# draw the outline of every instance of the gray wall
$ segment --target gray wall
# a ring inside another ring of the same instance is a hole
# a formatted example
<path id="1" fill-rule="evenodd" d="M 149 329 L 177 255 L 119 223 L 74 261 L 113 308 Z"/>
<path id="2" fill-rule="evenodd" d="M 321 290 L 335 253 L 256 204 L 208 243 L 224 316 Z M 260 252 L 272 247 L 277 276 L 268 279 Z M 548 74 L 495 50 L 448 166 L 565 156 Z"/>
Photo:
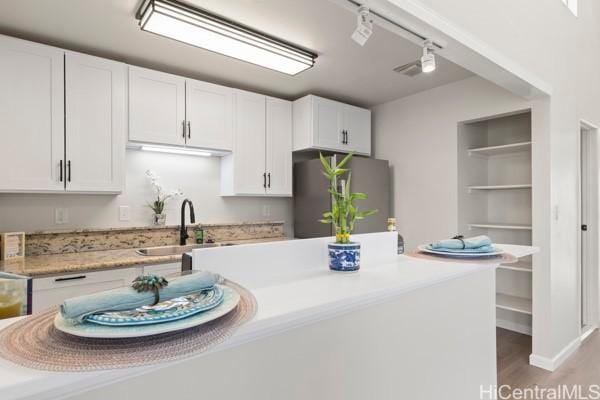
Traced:
<path id="1" fill-rule="evenodd" d="M 481 78 L 474 77 L 373 107 L 375 157 L 389 160 L 391 164 L 393 196 L 392 212 L 397 219 L 398 230 L 404 237 L 406 250 L 412 250 L 418 245 L 442 238 L 454 236 L 458 230 L 457 159 L 457 122 L 499 114 L 528 107 L 526 101 Z"/>

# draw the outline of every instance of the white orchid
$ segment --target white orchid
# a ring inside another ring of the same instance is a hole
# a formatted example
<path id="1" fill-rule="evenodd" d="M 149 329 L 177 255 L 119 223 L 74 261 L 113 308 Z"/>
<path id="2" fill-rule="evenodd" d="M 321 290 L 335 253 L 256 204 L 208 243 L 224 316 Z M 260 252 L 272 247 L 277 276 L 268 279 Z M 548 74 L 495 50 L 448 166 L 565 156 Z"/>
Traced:
<path id="1" fill-rule="evenodd" d="M 156 200 L 155 200 L 147 205 L 153 210 L 155 214 L 162 214 L 165 206 L 166 201 L 172 198 L 183 196 L 183 193 L 181 189 L 167 190 L 160 184 L 160 179 L 156 173 L 151 170 L 147 170 L 145 173 L 154 189 L 156 193 Z"/>

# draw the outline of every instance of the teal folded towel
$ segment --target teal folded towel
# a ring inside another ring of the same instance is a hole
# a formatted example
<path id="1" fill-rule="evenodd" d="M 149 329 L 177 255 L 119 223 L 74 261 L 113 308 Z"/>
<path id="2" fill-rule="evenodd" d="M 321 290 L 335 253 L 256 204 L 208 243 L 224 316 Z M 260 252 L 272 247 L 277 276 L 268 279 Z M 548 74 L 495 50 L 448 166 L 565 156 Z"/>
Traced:
<path id="1" fill-rule="evenodd" d="M 60 311 L 63 317 L 74 322 L 82 322 L 85 316 L 95 313 L 113 311 L 121 311 L 133 309 L 144 306 L 153 304 L 155 300 L 154 292 L 145 292 L 139 293 L 131 287 L 119 288 L 87 295 L 71 298 L 64 301 L 60 307 Z M 205 271 L 195 273 L 169 280 L 168 286 L 160 290 L 160 300 L 167 300 L 187 295 L 210 288 L 220 281 L 221 277 L 217 274 Z"/>
<path id="2" fill-rule="evenodd" d="M 463 254 L 467 254 L 490 253 L 495 251 L 495 250 L 493 246 L 483 246 L 479 248 L 469 249 L 459 249 L 437 248 L 432 248 L 430 244 L 428 247 L 430 250 L 434 250 L 439 252 L 450 253 Z"/>
<path id="3" fill-rule="evenodd" d="M 461 239 L 448 239 L 442 240 L 435 242 L 430 245 L 432 249 L 437 250 L 441 250 L 445 251 L 452 250 L 480 250 L 472 252 L 489 252 L 493 250 L 492 245 L 490 238 L 484 235 L 474 237 Z"/>

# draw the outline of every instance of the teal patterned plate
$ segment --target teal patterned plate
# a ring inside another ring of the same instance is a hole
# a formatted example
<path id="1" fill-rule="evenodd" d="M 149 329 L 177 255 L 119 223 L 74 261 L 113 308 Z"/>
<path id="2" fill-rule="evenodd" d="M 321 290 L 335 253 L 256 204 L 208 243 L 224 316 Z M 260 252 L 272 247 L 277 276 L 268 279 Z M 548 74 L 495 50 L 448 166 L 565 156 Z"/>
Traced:
<path id="1" fill-rule="evenodd" d="M 114 326 L 123 326 L 146 325 L 168 322 L 185 318 L 198 313 L 217 307 L 223 301 L 223 290 L 217 285 L 212 288 L 204 291 L 160 302 L 153 306 L 145 306 L 131 310 L 107 312 L 89 315 L 84 318 L 84 321 L 101 325 Z"/>
<path id="2" fill-rule="evenodd" d="M 97 338 L 129 338 L 156 335 L 191 328 L 209 322 L 225 315 L 234 309 L 237 305 L 240 299 L 238 292 L 228 286 L 220 285 L 216 285 L 223 291 L 223 297 L 221 303 L 213 308 L 181 319 L 173 320 L 168 322 L 146 325 L 131 325 L 115 326 L 101 325 L 85 321 L 82 323 L 72 323 L 62 317 L 58 312 L 54 321 L 55 328 L 65 333 L 80 337 Z"/>

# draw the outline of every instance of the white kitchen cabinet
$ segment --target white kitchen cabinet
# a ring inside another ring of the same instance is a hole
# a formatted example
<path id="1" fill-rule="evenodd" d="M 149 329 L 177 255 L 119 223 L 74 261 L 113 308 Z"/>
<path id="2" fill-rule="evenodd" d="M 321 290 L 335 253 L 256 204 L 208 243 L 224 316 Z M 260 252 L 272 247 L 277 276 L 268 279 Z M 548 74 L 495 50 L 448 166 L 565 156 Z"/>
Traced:
<path id="1" fill-rule="evenodd" d="M 233 133 L 233 89 L 222 86 L 200 81 L 187 79 L 186 84 L 186 110 L 187 130 L 186 145 L 191 147 L 232 151 Z"/>
<path id="2" fill-rule="evenodd" d="M 178 76 L 152 70 L 130 66 L 129 71 L 129 140 L 136 142 L 172 145 L 184 145 L 187 134 L 185 111 L 185 78 Z"/>
<path id="3" fill-rule="evenodd" d="M 245 91 L 235 90 L 234 149 L 233 153 L 222 158 L 221 169 L 222 195 L 264 195 L 266 188 L 266 172 L 265 167 L 266 139 L 265 135 L 266 123 L 265 117 L 266 111 L 266 96 Z"/>
<path id="4" fill-rule="evenodd" d="M 221 167 L 221 196 L 292 196 L 291 123 L 291 103 L 282 99 L 269 98 L 263 95 L 237 90 L 235 96 L 234 149 L 232 154 L 222 158 Z"/>
<path id="5" fill-rule="evenodd" d="M 292 196 L 292 126 L 292 102 L 275 98 L 267 97 L 266 102 L 266 150 L 267 194 L 275 196 Z"/>
<path id="6" fill-rule="evenodd" d="M 371 111 L 366 109 L 344 104 L 342 107 L 342 123 L 345 133 L 345 146 L 356 153 L 370 155 L 371 151 Z"/>
<path id="7" fill-rule="evenodd" d="M 64 132 L 63 106 L 64 102 L 64 52 L 56 48 L 4 36 L 0 36 L 0 146 L 2 152 L 0 159 L 0 191 L 11 192 L 48 191 L 64 191 L 64 167 Z"/>
<path id="8" fill-rule="evenodd" d="M 125 268 L 91 272 L 87 272 L 42 278 L 34 278 L 32 282 L 32 312 L 36 313 L 51 307 L 55 307 L 61 304 L 66 299 L 130 285 L 134 279 L 142 273 L 143 267 L 133 267 L 131 268 Z"/>
<path id="9" fill-rule="evenodd" d="M 126 96 L 127 69 L 126 64 L 87 55 L 67 52 L 65 57 L 66 129 L 66 163 L 65 178 L 67 191 L 86 192 L 119 192 L 123 190 L 125 173 L 126 122 L 127 105 Z"/>
<path id="10" fill-rule="evenodd" d="M 357 107 L 312 95 L 308 95 L 293 102 L 293 151 L 316 149 L 340 152 L 353 152 L 363 155 L 371 155 L 371 114 L 370 110 Z"/>

